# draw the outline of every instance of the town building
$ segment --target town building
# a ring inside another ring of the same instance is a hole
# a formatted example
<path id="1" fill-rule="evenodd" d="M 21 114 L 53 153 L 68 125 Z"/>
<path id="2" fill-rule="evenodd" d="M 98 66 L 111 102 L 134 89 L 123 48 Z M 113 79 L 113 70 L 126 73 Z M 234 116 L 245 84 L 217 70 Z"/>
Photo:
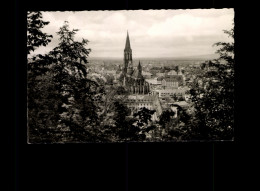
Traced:
<path id="1" fill-rule="evenodd" d="M 150 110 L 155 110 L 155 112 L 152 116 L 152 120 L 155 121 L 159 119 L 157 118 L 161 115 L 162 111 L 161 105 L 159 99 L 157 95 L 129 95 L 126 102 L 127 107 L 131 110 L 131 115 L 132 115 L 136 112 L 140 110 L 140 109 L 144 107 Z"/>
<path id="2" fill-rule="evenodd" d="M 161 85 L 163 84 L 161 83 L 163 82 L 159 81 L 155 78 L 156 79 L 145 79 L 145 81 L 149 83 L 150 87 L 152 86 Z"/>
<path id="3" fill-rule="evenodd" d="M 159 90 L 155 90 L 154 89 L 153 94 L 156 94 L 157 93 L 160 98 L 163 97 L 168 97 L 166 96 L 174 97 L 175 95 L 179 97 L 185 97 L 185 93 L 186 89 L 163 89 Z"/>
<path id="4" fill-rule="evenodd" d="M 149 79 L 153 77 L 153 74 L 149 72 L 143 71 L 142 70 L 142 74 L 145 79 Z"/>
<path id="5" fill-rule="evenodd" d="M 178 88 L 179 86 L 183 86 L 184 84 L 184 79 L 182 75 L 171 75 L 173 76 L 163 78 L 162 81 L 162 85 L 165 89 L 174 88 Z"/>
<path id="6" fill-rule="evenodd" d="M 157 75 L 155 76 L 160 77 L 165 77 L 167 75 L 163 72 L 159 72 L 155 74 Z"/>
<path id="7" fill-rule="evenodd" d="M 171 70 L 171 71 L 166 74 L 168 75 L 177 75 L 177 72 L 175 70 Z"/>

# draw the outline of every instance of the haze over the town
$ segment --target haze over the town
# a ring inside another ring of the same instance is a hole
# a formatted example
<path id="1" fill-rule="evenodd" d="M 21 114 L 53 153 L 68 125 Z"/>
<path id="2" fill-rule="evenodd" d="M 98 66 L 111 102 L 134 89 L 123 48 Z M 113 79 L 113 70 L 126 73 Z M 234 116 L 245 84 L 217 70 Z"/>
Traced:
<path id="1" fill-rule="evenodd" d="M 52 40 L 46 47 L 40 47 L 31 54 L 40 54 L 47 53 L 59 44 L 58 37 L 56 33 L 66 20 L 69 22 L 70 29 L 79 29 L 75 37 L 77 41 L 84 38 L 89 40 L 88 48 L 91 48 L 90 58 L 97 57 L 106 57 L 123 58 L 123 50 L 125 45 L 126 35 L 128 30 L 131 43 L 131 47 L 133 51 L 133 59 L 138 58 L 152 58 L 175 57 L 184 57 L 206 55 L 210 55 L 214 54 L 217 48 L 212 46 L 216 42 L 230 41 L 227 35 L 223 33 L 223 30 L 229 30 L 233 27 L 234 9 L 196 9 L 192 10 L 157 10 L 111 11 L 92 11 L 70 12 L 42 12 L 44 21 L 50 21 L 49 25 L 45 26 L 42 31 L 54 36 Z"/>

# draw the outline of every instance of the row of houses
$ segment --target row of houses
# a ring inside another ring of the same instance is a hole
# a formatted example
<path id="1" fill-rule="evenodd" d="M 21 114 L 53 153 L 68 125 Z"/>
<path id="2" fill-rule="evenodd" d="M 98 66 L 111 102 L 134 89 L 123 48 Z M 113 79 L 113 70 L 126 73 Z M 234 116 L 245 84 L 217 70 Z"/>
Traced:
<path id="1" fill-rule="evenodd" d="M 171 76 L 163 77 L 159 77 L 152 79 L 146 79 L 146 80 L 152 88 L 159 89 L 157 88 L 168 89 L 176 89 L 180 87 L 185 85 L 185 79 L 183 75 L 173 75 Z"/>
<path id="2" fill-rule="evenodd" d="M 158 70 L 159 71 L 154 72 L 156 71 L 149 72 L 145 71 L 142 72 L 142 75 L 147 79 L 149 79 L 157 77 L 167 77 L 171 76 L 180 75 L 180 76 L 184 74 L 181 71 L 177 72 L 175 70 L 171 70 L 167 72 L 162 71 Z"/>

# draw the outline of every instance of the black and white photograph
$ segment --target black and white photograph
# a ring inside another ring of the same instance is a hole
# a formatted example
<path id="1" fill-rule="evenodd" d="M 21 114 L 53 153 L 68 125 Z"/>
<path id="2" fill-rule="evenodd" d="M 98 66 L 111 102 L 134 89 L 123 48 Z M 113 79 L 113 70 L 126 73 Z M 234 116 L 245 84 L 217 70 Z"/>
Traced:
<path id="1" fill-rule="evenodd" d="M 228 8 L 220 9 L 183 9 L 95 11 L 27 11 L 27 144 L 99 143 L 140 142 L 197 142 L 234 141 L 234 74 L 235 57 L 234 50 L 235 17 L 234 9 Z"/>

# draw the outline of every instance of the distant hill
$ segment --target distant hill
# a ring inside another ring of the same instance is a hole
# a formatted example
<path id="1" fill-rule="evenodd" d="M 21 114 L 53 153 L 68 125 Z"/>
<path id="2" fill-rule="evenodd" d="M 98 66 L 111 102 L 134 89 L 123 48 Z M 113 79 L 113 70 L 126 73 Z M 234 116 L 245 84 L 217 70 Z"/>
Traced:
<path id="1" fill-rule="evenodd" d="M 217 59 L 219 56 L 216 54 L 209 54 L 205 55 L 201 55 L 193 56 L 182 57 L 178 59 L 185 59 L 192 60 L 190 59 L 197 60 L 210 60 Z"/>
<path id="2" fill-rule="evenodd" d="M 93 60 L 100 60 L 98 61 L 102 60 L 100 61 L 113 60 L 117 60 L 115 61 L 121 60 L 119 61 L 123 60 L 123 58 L 117 57 L 90 57 L 87 59 L 91 60 L 95 61 Z"/>
<path id="3" fill-rule="evenodd" d="M 181 60 L 185 61 L 183 60 L 189 61 L 193 60 L 194 61 L 212 60 L 218 58 L 218 55 L 216 54 L 208 54 L 206 55 L 199 55 L 193 56 L 177 57 L 169 57 L 153 58 L 137 58 L 135 59 L 146 60 Z"/>
<path id="4" fill-rule="evenodd" d="M 154 57 L 156 58 L 148 57 L 144 57 L 134 58 L 134 60 L 185 60 L 189 61 L 194 60 L 194 61 L 199 60 L 199 61 L 206 60 L 212 60 L 218 58 L 218 55 L 216 54 L 208 54 L 206 55 L 199 55 L 193 56 L 177 57 Z M 123 60 L 123 58 L 117 57 L 89 57 L 89 60 L 104 60 L 102 61 L 114 60 L 116 61 Z"/>

